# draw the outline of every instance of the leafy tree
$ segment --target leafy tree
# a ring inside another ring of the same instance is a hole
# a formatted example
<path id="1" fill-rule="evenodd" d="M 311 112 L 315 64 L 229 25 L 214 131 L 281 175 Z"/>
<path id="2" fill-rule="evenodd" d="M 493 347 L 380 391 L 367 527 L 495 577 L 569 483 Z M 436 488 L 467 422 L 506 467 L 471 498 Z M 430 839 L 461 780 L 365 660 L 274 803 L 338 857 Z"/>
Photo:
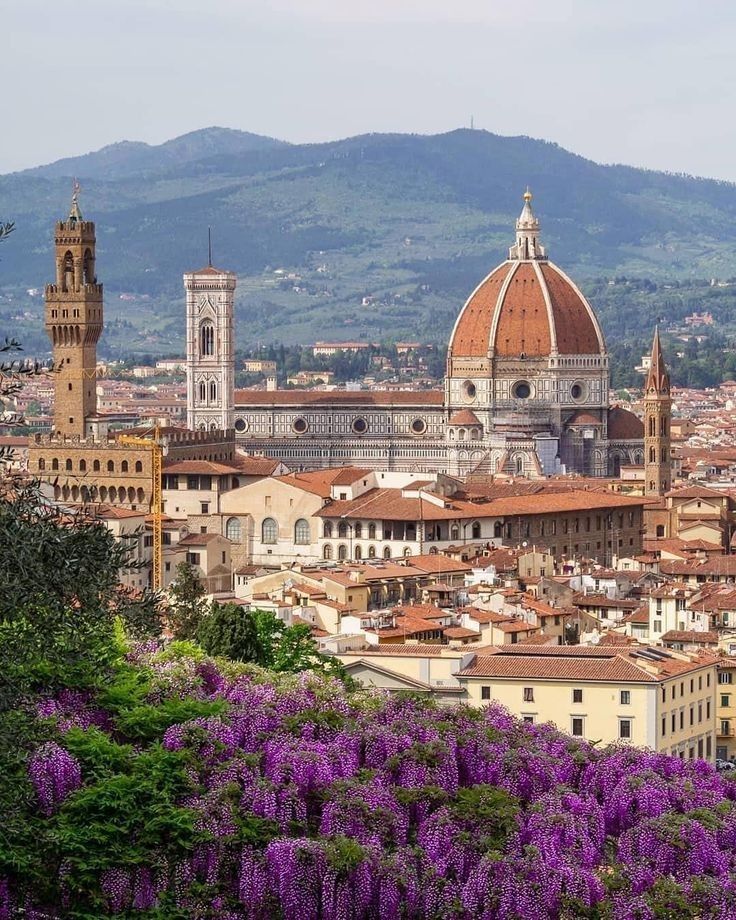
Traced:
<path id="1" fill-rule="evenodd" d="M 205 597 L 205 590 L 193 566 L 189 562 L 183 561 L 177 566 L 175 579 L 169 589 L 170 607 L 168 615 L 169 624 L 175 639 L 192 639 L 196 637 L 200 625 L 207 612 L 207 603 Z"/>
<path id="2" fill-rule="evenodd" d="M 310 627 L 305 624 L 298 624 L 285 629 L 281 635 L 275 652 L 272 666 L 274 670 L 284 672 L 297 672 L 305 670 L 331 670 L 333 666 L 333 660 L 323 655 L 319 652 L 312 636 Z"/>
<path id="3" fill-rule="evenodd" d="M 211 612 L 202 619 L 197 629 L 197 640 L 207 653 L 214 656 L 220 656 L 241 661 L 263 664 L 264 653 L 255 619 L 252 613 L 239 605 L 231 604 L 213 604 Z"/>

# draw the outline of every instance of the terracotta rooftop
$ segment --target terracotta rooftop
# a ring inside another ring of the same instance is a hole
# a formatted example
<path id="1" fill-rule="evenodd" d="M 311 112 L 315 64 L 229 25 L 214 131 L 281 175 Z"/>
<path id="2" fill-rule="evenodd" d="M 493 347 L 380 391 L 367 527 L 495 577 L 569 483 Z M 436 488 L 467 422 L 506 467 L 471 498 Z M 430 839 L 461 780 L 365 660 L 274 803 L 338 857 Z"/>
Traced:
<path id="1" fill-rule="evenodd" d="M 331 498 L 331 486 L 339 479 L 342 484 L 347 484 L 369 474 L 368 470 L 352 467 L 343 467 L 300 472 L 294 472 L 276 477 L 277 481 L 285 483 L 307 492 L 315 494 L 323 498 Z"/>
<path id="2" fill-rule="evenodd" d="M 676 630 L 671 630 L 661 636 L 662 642 L 676 642 L 691 643 L 707 645 L 718 645 L 718 634 L 712 631 Z"/>
<path id="3" fill-rule="evenodd" d="M 450 418 L 448 424 L 450 425 L 471 426 L 475 425 L 478 426 L 481 424 L 475 413 L 471 409 L 465 408 L 454 413 Z"/>
<path id="4" fill-rule="evenodd" d="M 458 672 L 457 676 L 505 679 L 537 679 L 652 683 L 715 663 L 716 659 L 705 655 L 676 658 L 673 653 L 661 653 L 661 660 L 654 660 L 635 647 L 543 646 L 528 647 L 517 645 L 486 650 L 478 650 L 469 666 Z"/>
<path id="5" fill-rule="evenodd" d="M 163 471 L 167 474 L 216 475 L 234 475 L 240 471 L 235 467 L 217 462 L 203 460 L 182 460 L 169 463 L 164 463 Z"/>
<path id="6" fill-rule="evenodd" d="M 204 534 L 191 534 L 180 540 L 178 544 L 180 546 L 197 546 L 206 545 L 218 539 L 223 539 L 220 534 L 210 533 L 206 533 Z"/>
<path id="7" fill-rule="evenodd" d="M 396 391 L 386 390 L 364 391 L 350 391 L 276 390 L 272 391 L 258 390 L 236 390 L 234 396 L 235 406 L 293 406 L 298 408 L 305 406 L 327 406 L 336 404 L 358 408 L 379 405 L 390 405 L 416 407 L 431 406 L 442 407 L 444 400 L 444 392 L 438 390 L 418 391 Z"/>

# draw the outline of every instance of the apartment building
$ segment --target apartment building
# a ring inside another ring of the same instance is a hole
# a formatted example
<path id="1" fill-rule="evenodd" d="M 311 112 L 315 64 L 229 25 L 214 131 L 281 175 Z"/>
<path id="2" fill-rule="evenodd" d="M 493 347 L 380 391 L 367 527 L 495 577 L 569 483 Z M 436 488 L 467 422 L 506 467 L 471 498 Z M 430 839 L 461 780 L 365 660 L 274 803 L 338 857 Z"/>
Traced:
<path id="1" fill-rule="evenodd" d="M 475 706 L 497 701 L 526 722 L 552 722 L 572 736 L 603 743 L 630 743 L 688 759 L 712 759 L 716 753 L 716 722 L 717 658 L 709 655 L 692 655 L 659 649 L 634 647 L 540 646 L 511 645 L 475 650 L 455 676 L 465 690 L 465 700 Z"/>

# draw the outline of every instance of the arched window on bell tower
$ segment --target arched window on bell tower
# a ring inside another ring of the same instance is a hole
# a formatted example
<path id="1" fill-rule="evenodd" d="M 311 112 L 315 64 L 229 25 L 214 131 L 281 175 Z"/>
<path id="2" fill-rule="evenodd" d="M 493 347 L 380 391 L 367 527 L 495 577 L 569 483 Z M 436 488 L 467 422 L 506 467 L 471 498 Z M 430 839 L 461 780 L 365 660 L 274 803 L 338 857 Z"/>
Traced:
<path id="1" fill-rule="evenodd" d="M 83 284 L 91 284 L 95 283 L 95 270 L 94 266 L 95 262 L 94 256 L 90 248 L 87 248 L 84 253 L 83 266 Z"/>
<path id="2" fill-rule="evenodd" d="M 71 251 L 67 251 L 64 255 L 62 269 L 62 288 L 63 292 L 70 292 L 74 290 L 74 259 Z"/>
<path id="3" fill-rule="evenodd" d="M 212 323 L 207 320 L 200 325 L 200 354 L 204 357 L 214 355 L 214 327 Z"/>
<path id="4" fill-rule="evenodd" d="M 200 382 L 199 387 L 199 400 L 203 405 L 206 401 L 206 385 L 204 382 Z"/>
<path id="5" fill-rule="evenodd" d="M 217 399 L 217 385 L 215 381 L 210 381 L 209 388 L 210 403 L 215 403 Z"/>

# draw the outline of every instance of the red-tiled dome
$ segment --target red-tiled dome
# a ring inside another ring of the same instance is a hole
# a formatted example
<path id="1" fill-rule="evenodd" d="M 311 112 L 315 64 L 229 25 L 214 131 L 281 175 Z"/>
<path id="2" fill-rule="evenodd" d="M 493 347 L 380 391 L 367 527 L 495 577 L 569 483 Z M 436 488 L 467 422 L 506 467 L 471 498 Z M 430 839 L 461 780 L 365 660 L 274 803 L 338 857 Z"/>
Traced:
<path id="1" fill-rule="evenodd" d="M 495 356 L 506 357 L 545 357 L 550 355 L 605 354 L 605 345 L 601 331 L 591 307 L 572 281 L 555 265 L 547 261 L 545 250 L 539 243 L 539 223 L 532 213 L 530 203 L 531 196 L 527 193 L 523 210 L 516 226 L 517 231 L 516 244 L 510 249 L 510 258 L 489 274 L 468 299 L 457 320 L 450 342 L 450 356 L 454 358 Z"/>
<path id="2" fill-rule="evenodd" d="M 447 424 L 457 426 L 479 425 L 481 424 L 478 418 L 473 411 L 467 408 L 464 408 L 454 413 Z"/>
<path id="3" fill-rule="evenodd" d="M 644 426 L 642 421 L 632 412 L 620 407 L 613 407 L 608 410 L 608 440 L 642 440 L 644 436 Z"/>

